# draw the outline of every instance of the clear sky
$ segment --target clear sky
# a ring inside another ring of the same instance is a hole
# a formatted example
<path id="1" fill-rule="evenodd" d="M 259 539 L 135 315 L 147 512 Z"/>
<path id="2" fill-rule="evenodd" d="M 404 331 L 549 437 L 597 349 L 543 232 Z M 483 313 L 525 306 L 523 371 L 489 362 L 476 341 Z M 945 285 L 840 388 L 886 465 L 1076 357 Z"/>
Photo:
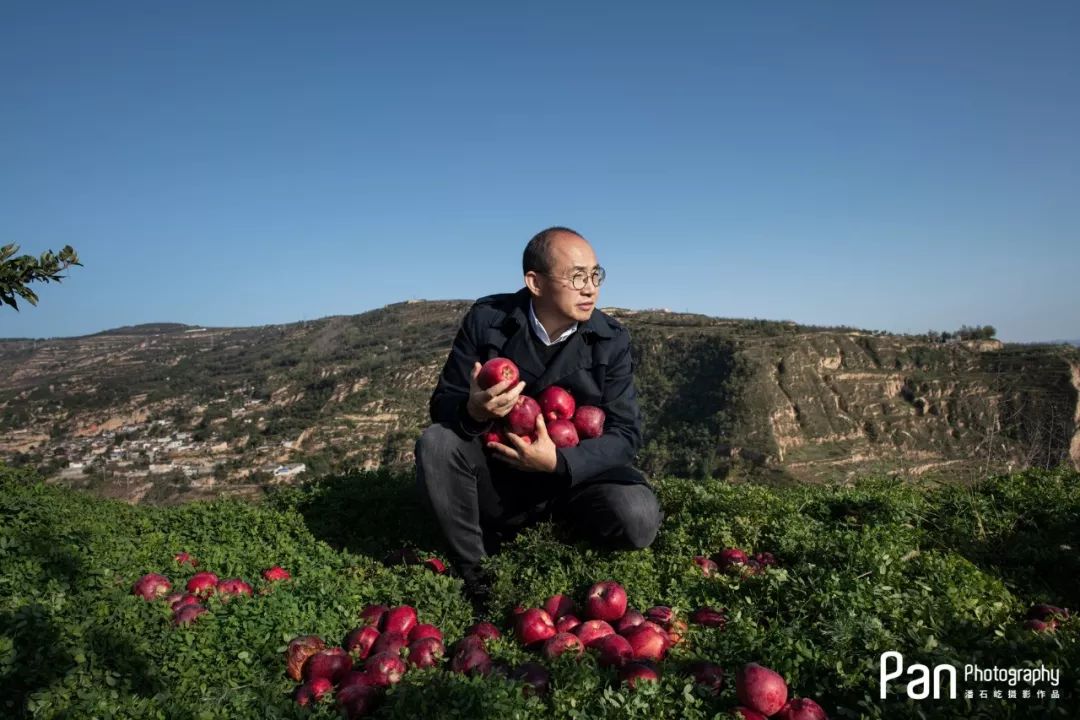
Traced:
<path id="1" fill-rule="evenodd" d="M 536 231 L 555 223 L 576 228 L 592 242 L 609 274 L 599 304 L 911 332 L 992 323 L 1009 342 L 1080 337 L 1080 4 L 1074 2 L 541 2 L 38 2 L 0 2 L 0 244 L 14 242 L 31 255 L 73 244 L 85 263 L 61 285 L 35 285 L 41 305 L 0 309 L 0 337 L 65 337 L 150 321 L 245 327 L 355 313 L 409 299 L 468 299 L 521 287 L 521 249 Z"/>

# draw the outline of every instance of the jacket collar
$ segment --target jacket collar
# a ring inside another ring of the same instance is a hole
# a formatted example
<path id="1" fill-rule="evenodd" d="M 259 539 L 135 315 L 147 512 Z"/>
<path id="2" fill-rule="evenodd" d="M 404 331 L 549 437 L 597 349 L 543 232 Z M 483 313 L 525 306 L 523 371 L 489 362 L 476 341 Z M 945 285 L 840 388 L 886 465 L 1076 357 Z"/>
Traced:
<path id="1" fill-rule="evenodd" d="M 592 346 L 597 337 L 611 338 L 615 333 L 596 309 L 587 322 L 579 324 L 578 330 L 565 341 L 567 347 L 555 357 L 555 361 L 546 367 L 537 353 L 531 338 L 532 331 L 529 326 L 528 305 L 530 294 L 526 286 L 511 296 L 511 306 L 504 317 L 494 319 L 492 327 L 498 327 L 505 338 L 500 352 L 503 356 L 512 358 L 518 365 L 523 379 L 527 384 L 527 392 L 534 392 L 554 384 L 581 368 L 591 366 Z"/>
<path id="2" fill-rule="evenodd" d="M 512 308 L 505 317 L 496 321 L 493 325 L 501 326 L 508 336 L 513 330 L 509 325 L 515 325 L 519 328 L 529 328 L 529 303 L 531 295 L 527 287 L 523 287 L 512 295 Z M 589 333 L 606 338 L 613 337 L 612 329 L 595 307 L 588 320 L 580 324 L 576 333 Z"/>

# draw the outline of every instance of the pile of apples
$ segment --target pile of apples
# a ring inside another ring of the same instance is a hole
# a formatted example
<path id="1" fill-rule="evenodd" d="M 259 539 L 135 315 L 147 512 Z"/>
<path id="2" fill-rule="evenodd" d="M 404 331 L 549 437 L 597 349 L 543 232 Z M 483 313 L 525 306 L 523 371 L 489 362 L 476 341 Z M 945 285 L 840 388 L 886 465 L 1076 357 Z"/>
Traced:
<path id="1" fill-rule="evenodd" d="M 614 581 L 603 581 L 593 585 L 588 592 L 579 617 L 572 599 L 563 593 L 549 597 L 542 608 L 515 608 L 514 633 L 522 647 L 538 651 L 549 660 L 568 654 L 579 658 L 586 650 L 595 651 L 599 665 L 618 669 L 620 681 L 634 689 L 639 682 L 660 680 L 656 664 L 665 658 L 669 649 L 682 640 L 687 628 L 686 623 L 678 619 L 671 608 L 663 606 L 652 607 L 644 613 L 627 608 L 627 595 L 624 588 Z"/>
<path id="2" fill-rule="evenodd" d="M 410 669 L 439 667 L 446 654 L 443 634 L 437 626 L 418 622 L 416 610 L 411 606 L 369 605 L 360 614 L 360 625 L 348 633 L 340 647 L 329 647 L 316 635 L 299 636 L 290 642 L 286 651 L 287 673 L 292 679 L 303 682 L 294 692 L 294 699 L 299 705 L 328 700 L 332 694 L 345 717 L 356 718 L 370 714 L 378 705 L 386 688 L 399 682 Z M 470 627 L 465 636 L 453 645 L 448 660 L 448 670 L 461 674 L 487 676 L 497 672 L 525 683 L 526 692 L 546 693 L 551 681 L 546 669 L 536 663 L 525 663 L 511 671 L 492 661 L 487 651 L 487 642 L 502 635 L 492 623 L 481 622 Z"/>
<path id="3" fill-rule="evenodd" d="M 771 552 L 759 552 L 751 556 L 742 549 L 735 547 L 728 547 L 710 556 L 698 555 L 693 558 L 694 563 L 707 578 L 719 573 L 734 574 L 742 576 L 759 575 L 765 572 L 766 568 L 777 565 L 777 560 Z"/>
<path id="4" fill-rule="evenodd" d="M 208 610 L 203 603 L 214 594 L 224 602 L 238 595 L 252 596 L 254 591 L 250 584 L 239 578 L 220 579 L 212 572 L 201 571 L 194 574 L 185 585 L 186 592 L 169 593 L 173 585 L 165 575 L 149 572 L 134 583 L 132 593 L 148 601 L 163 599 L 170 607 L 173 613 L 173 623 L 177 626 L 186 626 Z M 274 566 L 261 573 L 267 582 L 275 582 L 288 579 L 292 576 L 280 566 Z M 187 551 L 173 555 L 177 565 L 195 567 L 199 564 Z"/>
<path id="5" fill-rule="evenodd" d="M 377 707 L 384 689 L 400 681 L 409 668 L 435 667 L 444 656 L 443 634 L 436 625 L 419 623 L 416 608 L 406 605 L 391 607 L 379 604 L 366 607 L 359 615 L 360 624 L 346 635 L 341 646 L 330 647 L 317 635 L 305 635 L 294 638 L 286 649 L 287 674 L 291 679 L 304 682 L 295 690 L 294 699 L 300 706 L 326 699 L 333 693 L 342 712 L 349 718 L 366 716 Z"/>
<path id="6" fill-rule="evenodd" d="M 483 443 L 496 442 L 509 445 L 506 433 L 514 433 L 529 445 L 536 440 L 536 422 L 538 416 L 543 415 L 548 434 L 556 446 L 560 448 L 577 446 L 582 440 L 599 437 L 603 434 L 606 415 L 601 408 L 594 406 L 578 406 L 572 394 L 560 386 L 550 386 L 542 391 L 535 399 L 523 394 L 519 396 L 513 408 L 492 431 L 485 434 Z M 509 387 L 515 386 L 520 380 L 519 368 L 511 360 L 498 356 L 484 363 L 477 377 L 477 384 L 483 389 L 487 389 L 501 382 L 509 381 Z"/>

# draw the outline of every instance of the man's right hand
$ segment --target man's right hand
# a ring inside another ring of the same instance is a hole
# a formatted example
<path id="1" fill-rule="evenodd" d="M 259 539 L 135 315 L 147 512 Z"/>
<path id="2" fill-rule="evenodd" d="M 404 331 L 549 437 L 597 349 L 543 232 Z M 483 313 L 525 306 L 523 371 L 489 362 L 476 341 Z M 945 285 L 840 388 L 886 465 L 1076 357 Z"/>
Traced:
<path id="1" fill-rule="evenodd" d="M 469 397 L 467 404 L 467 410 L 470 416 L 478 422 L 485 422 L 505 417 L 514 406 L 525 387 L 526 383 L 522 381 L 509 390 L 509 381 L 505 380 L 485 390 L 480 388 L 476 381 L 482 366 L 480 362 L 475 362 L 471 375 Z"/>

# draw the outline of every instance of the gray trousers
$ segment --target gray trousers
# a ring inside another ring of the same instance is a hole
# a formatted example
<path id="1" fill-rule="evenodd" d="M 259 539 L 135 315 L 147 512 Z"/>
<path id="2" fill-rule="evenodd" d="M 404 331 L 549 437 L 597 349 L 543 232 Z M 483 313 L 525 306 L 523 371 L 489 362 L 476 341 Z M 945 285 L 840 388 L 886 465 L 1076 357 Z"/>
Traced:
<path id="1" fill-rule="evenodd" d="M 466 577 L 475 572 L 483 558 L 524 527 L 549 518 L 569 528 L 575 535 L 605 547 L 627 549 L 646 548 L 654 539 L 663 516 L 656 497 L 641 472 L 630 466 L 619 467 L 569 487 L 569 483 L 551 474 L 516 471 L 494 457 L 483 446 L 481 438 L 465 439 L 446 424 L 433 424 L 424 431 L 415 446 L 418 492 L 425 497 L 460 569 Z"/>

